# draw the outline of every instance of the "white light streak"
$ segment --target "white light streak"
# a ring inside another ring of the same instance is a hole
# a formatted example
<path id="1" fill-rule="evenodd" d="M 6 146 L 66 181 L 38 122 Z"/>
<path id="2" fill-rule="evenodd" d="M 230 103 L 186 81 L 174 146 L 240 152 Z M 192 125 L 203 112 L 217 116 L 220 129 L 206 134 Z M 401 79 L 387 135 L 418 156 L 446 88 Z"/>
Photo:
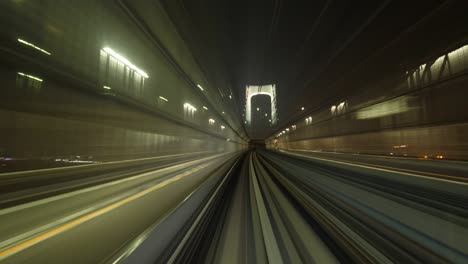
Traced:
<path id="1" fill-rule="evenodd" d="M 220 127 L 223 131 L 225 128 L 225 126 L 221 125 Z"/>
<path id="2" fill-rule="evenodd" d="M 205 106 L 203 106 L 203 109 L 207 110 L 209 109 Z"/>
<path id="3" fill-rule="evenodd" d="M 199 84 L 197 84 L 197 86 L 200 90 L 204 91 L 204 88 Z"/>
<path id="4" fill-rule="evenodd" d="M 37 50 L 45 54 L 50 55 L 51 55 L 51 53 L 35 45 L 24 40 L 18 38 L 17 40 L 21 43 L 28 46 L 32 47 Z"/>
<path id="5" fill-rule="evenodd" d="M 210 118 L 209 121 L 210 126 L 211 125 L 215 123 L 216 121 L 214 119 Z"/>
<path id="6" fill-rule="evenodd" d="M 168 102 L 168 99 L 164 98 L 166 97 L 159 96 L 160 99 L 165 101 Z"/>
<path id="7" fill-rule="evenodd" d="M 24 76 L 31 79 L 41 82 L 43 81 L 43 80 L 35 76 L 30 75 L 20 72 L 18 72 L 18 75 Z"/>
<path id="8" fill-rule="evenodd" d="M 188 103 L 184 103 L 184 108 L 186 108 L 192 111 L 197 111 L 197 109 L 195 107 Z"/>
<path id="9" fill-rule="evenodd" d="M 146 72 L 145 72 L 137 67 L 124 57 L 119 54 L 110 48 L 106 47 L 102 49 L 104 50 L 104 51 L 112 56 L 124 64 L 132 69 L 145 78 L 147 78 L 149 77 Z"/>
<path id="10" fill-rule="evenodd" d="M 111 90 L 111 87 L 107 86 L 104 85 L 103 88 L 109 90 Z"/>

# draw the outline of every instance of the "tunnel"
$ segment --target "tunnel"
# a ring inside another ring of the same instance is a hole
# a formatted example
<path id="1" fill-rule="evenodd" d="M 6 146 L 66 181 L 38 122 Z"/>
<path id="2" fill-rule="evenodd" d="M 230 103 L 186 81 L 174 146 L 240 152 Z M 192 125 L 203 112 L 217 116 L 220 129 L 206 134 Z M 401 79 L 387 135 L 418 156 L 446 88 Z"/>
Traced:
<path id="1" fill-rule="evenodd" d="M 321 263 L 468 263 L 468 15 L 468 1 L 458 0 L 371 1 L 201 0 L 80 0 L 3 0 L 0 9 L 0 263 L 84 263 L 224 263 Z"/>

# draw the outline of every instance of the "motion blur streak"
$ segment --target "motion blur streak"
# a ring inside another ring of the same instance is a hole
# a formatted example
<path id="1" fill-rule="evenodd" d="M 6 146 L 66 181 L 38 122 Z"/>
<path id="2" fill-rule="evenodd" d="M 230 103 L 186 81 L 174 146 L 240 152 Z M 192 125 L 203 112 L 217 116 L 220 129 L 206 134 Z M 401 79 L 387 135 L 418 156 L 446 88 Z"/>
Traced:
<path id="1" fill-rule="evenodd" d="M 205 0 L 201 2 L 185 0 L 43 1 L 3 0 L 0 4 L 0 263 L 115 263 L 249 263 L 468 263 L 468 112 L 465 107 L 468 96 L 468 2 L 463 0 L 367 1 Z"/>
<path id="2" fill-rule="evenodd" d="M 192 169 L 191 169 L 181 174 L 177 175 L 154 186 L 124 199 L 81 217 L 56 228 L 45 233 L 41 234 L 26 241 L 4 250 L 0 252 L 0 259 L 15 253 L 35 244 L 52 236 L 64 231 L 107 212 L 132 201 L 149 193 L 165 186 L 171 183 L 189 175 L 198 170 L 205 168 L 208 165 L 202 165 Z"/>

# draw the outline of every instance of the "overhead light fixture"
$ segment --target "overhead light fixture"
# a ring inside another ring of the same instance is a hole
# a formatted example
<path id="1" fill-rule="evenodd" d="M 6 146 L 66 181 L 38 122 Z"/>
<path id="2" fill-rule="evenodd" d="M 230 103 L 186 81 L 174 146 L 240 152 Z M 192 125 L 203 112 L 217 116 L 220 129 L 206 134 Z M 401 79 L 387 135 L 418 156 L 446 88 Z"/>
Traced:
<path id="1" fill-rule="evenodd" d="M 265 112 L 265 116 L 269 116 L 266 114 Z"/>
<path id="2" fill-rule="evenodd" d="M 168 99 L 164 98 L 166 97 L 159 96 L 160 99 L 165 101 L 168 102 Z"/>
<path id="3" fill-rule="evenodd" d="M 229 99 L 232 99 L 232 97 L 233 96 L 229 95 Z"/>
<path id="4" fill-rule="evenodd" d="M 104 85 L 103 88 L 109 90 L 111 90 L 111 87 L 107 86 Z"/>
<path id="5" fill-rule="evenodd" d="M 32 47 L 37 50 L 47 55 L 51 55 L 51 53 L 37 46 L 22 39 L 18 38 L 17 41 L 21 43 L 28 46 Z"/>
<path id="6" fill-rule="evenodd" d="M 209 109 L 205 106 L 203 106 L 203 109 L 207 110 Z"/>
<path id="7" fill-rule="evenodd" d="M 260 111 L 260 109 L 261 108 L 257 107 L 257 111 Z"/>
<path id="8" fill-rule="evenodd" d="M 147 78 L 149 77 L 146 72 L 145 72 L 137 67 L 124 57 L 113 50 L 110 48 L 107 47 L 103 48 L 103 52 L 104 51 L 112 56 L 122 63 L 129 67 L 145 78 Z"/>
<path id="9" fill-rule="evenodd" d="M 195 107 L 188 103 L 184 103 L 184 108 L 186 108 L 192 111 L 197 111 L 197 109 Z"/>
<path id="10" fill-rule="evenodd" d="M 204 91 L 204 88 L 199 84 L 197 84 L 197 86 L 200 90 Z"/>
<path id="11" fill-rule="evenodd" d="M 305 110 L 305 107 L 302 107 L 301 109 L 302 111 Z"/>
<path id="12" fill-rule="evenodd" d="M 35 76 L 27 74 L 21 72 L 17 72 L 18 75 L 22 76 L 35 80 L 39 82 L 43 82 L 43 80 Z"/>
<path id="13" fill-rule="evenodd" d="M 223 131 L 225 128 L 225 126 L 221 125 L 220 127 Z"/>
<path id="14" fill-rule="evenodd" d="M 209 120 L 209 124 L 211 125 L 215 123 L 215 120 L 211 118 Z"/>
<path id="15" fill-rule="evenodd" d="M 222 110 L 222 114 L 225 114 L 224 110 L 223 112 Z"/>

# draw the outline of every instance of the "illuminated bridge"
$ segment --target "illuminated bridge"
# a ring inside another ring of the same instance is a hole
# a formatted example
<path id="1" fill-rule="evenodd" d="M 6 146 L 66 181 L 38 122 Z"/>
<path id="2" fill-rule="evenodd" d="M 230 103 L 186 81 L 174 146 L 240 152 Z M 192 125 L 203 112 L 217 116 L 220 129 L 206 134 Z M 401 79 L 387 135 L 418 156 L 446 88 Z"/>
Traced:
<path id="1" fill-rule="evenodd" d="M 207 0 L 201 1 L 179 0 L 78 0 L 2 0 L 0 10 L 0 263 L 229 263 L 468 263 L 468 2 L 461 0 L 371 1 Z"/>

